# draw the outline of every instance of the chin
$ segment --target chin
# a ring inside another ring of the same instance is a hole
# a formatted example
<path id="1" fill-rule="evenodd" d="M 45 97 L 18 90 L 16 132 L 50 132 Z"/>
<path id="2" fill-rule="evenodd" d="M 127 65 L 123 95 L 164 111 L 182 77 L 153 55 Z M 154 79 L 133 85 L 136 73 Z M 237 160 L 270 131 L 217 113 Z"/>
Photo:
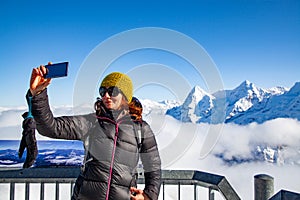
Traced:
<path id="1" fill-rule="evenodd" d="M 107 109 L 112 110 L 113 108 L 113 106 L 106 106 Z"/>

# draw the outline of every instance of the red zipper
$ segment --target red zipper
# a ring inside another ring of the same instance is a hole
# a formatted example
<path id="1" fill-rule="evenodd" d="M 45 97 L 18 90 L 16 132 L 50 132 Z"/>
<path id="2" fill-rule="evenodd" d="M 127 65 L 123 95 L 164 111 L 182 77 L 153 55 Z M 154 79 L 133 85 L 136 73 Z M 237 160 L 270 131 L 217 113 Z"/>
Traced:
<path id="1" fill-rule="evenodd" d="M 109 118 L 103 117 L 99 117 L 97 116 L 98 119 L 107 120 L 114 124 L 115 125 L 115 129 L 114 144 L 112 154 L 110 165 L 108 181 L 107 189 L 106 194 L 106 199 L 104 200 L 108 200 L 109 198 L 110 189 L 112 177 L 114 163 L 116 147 L 117 143 L 118 136 L 119 130 L 119 124 L 123 121 L 116 122 L 112 120 Z"/>

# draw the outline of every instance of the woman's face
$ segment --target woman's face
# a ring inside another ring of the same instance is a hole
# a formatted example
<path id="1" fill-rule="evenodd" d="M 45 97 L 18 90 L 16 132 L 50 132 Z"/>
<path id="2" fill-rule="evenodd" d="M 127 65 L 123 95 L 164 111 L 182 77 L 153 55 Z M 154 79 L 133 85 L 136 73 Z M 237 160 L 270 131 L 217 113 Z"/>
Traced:
<path id="1" fill-rule="evenodd" d="M 116 96 L 112 95 L 110 96 L 108 92 L 105 92 L 104 96 L 102 96 L 102 100 L 104 105 L 107 109 L 114 110 L 119 110 L 121 108 L 123 96 L 121 92 Z"/>

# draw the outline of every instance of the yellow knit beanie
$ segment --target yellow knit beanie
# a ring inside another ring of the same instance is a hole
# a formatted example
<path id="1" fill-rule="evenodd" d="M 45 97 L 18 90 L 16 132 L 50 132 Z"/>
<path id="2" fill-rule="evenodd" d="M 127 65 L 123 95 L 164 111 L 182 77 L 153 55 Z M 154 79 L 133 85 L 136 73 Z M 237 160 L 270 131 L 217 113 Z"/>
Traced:
<path id="1" fill-rule="evenodd" d="M 128 101 L 129 103 L 132 99 L 133 93 L 133 85 L 131 80 L 129 76 L 125 74 L 119 72 L 115 72 L 108 74 L 103 80 L 100 87 L 112 87 L 114 86 L 119 88 L 122 92 Z"/>

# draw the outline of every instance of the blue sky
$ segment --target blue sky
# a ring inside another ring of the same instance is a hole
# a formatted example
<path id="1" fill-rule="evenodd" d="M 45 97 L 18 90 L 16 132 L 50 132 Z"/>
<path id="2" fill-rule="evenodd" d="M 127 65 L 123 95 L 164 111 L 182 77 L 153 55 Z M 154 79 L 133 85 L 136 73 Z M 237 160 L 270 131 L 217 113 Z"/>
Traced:
<path id="1" fill-rule="evenodd" d="M 1 1 L 0 14 L 0 78 L 1 97 L 0 106 L 14 106 L 25 105 L 24 95 L 28 89 L 29 79 L 32 68 L 48 62 L 70 61 L 70 66 L 68 78 L 54 79 L 49 89 L 52 104 L 56 105 L 65 104 L 72 104 L 74 87 L 77 75 L 81 65 L 87 57 L 99 44 L 112 36 L 131 29 L 146 27 L 161 27 L 177 31 L 184 34 L 193 39 L 203 47 L 213 60 L 217 67 L 222 78 L 225 89 L 231 89 L 237 86 L 244 80 L 249 80 L 259 87 L 266 88 L 277 86 L 291 87 L 300 78 L 300 1 L 238 1 L 126 1 L 112 1 L 108 2 L 94 1 Z M 122 71 L 129 70 L 119 66 L 136 66 L 148 63 L 161 63 L 185 74 L 190 77 L 190 85 L 202 85 L 204 81 L 195 77 L 193 72 L 185 61 L 165 52 L 146 50 L 124 56 L 115 63 L 115 69 Z M 150 92 L 146 89 L 138 93 L 140 98 L 166 99 L 168 95 L 160 93 Z M 159 90 L 154 87 L 151 91 Z"/>

